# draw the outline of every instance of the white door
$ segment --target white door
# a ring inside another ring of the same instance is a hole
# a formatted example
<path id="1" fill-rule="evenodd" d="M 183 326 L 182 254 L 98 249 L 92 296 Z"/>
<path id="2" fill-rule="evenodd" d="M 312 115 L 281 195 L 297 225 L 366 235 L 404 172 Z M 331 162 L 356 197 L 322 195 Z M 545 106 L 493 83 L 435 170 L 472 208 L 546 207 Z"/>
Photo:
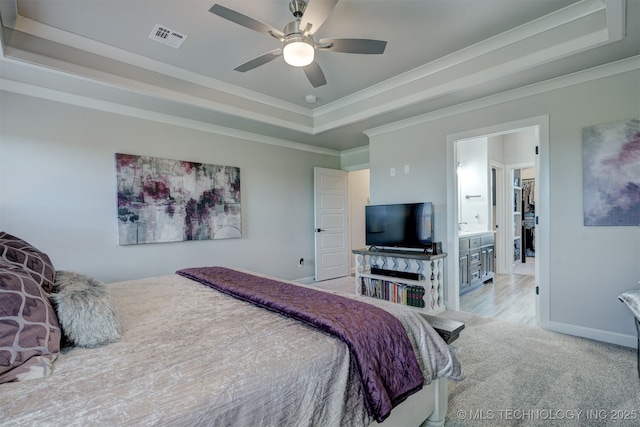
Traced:
<path id="1" fill-rule="evenodd" d="M 320 281 L 340 277 L 348 276 L 349 272 L 348 188 L 348 172 L 344 171 L 314 167 L 315 233 L 315 280 Z"/>
<path id="2" fill-rule="evenodd" d="M 504 201 L 504 186 L 505 180 L 504 176 L 505 172 L 504 165 L 496 162 L 492 162 L 491 167 L 495 174 L 493 185 L 495 186 L 492 196 L 493 224 L 493 229 L 495 232 L 494 244 L 495 270 L 495 274 L 508 274 L 505 260 L 510 258 L 505 254 L 512 245 L 507 243 L 512 234 L 506 232 L 508 229 L 506 217 L 507 213 L 511 214 L 511 210 L 506 209 L 509 204 Z"/>

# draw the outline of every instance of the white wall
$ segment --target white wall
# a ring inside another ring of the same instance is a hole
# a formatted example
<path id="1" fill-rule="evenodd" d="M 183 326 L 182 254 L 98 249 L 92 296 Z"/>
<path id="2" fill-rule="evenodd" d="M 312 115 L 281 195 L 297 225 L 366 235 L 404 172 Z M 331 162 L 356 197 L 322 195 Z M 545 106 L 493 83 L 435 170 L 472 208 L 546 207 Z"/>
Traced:
<path id="1" fill-rule="evenodd" d="M 349 196 L 349 215 L 350 237 L 350 243 L 351 249 L 360 249 L 365 247 L 366 240 L 365 217 L 365 207 L 368 203 L 370 195 L 369 183 L 370 173 L 369 169 L 349 172 L 348 176 Z M 355 257 L 350 253 L 349 255 L 350 261 L 350 272 L 355 273 Z"/>
<path id="2" fill-rule="evenodd" d="M 635 334 L 631 312 L 616 299 L 623 291 L 637 287 L 640 276 L 640 227 L 583 227 L 582 190 L 582 127 L 640 117 L 640 73 L 637 69 L 611 75 L 605 73 L 574 77 L 576 83 L 563 87 L 556 82 L 542 87 L 537 94 L 533 88 L 528 88 L 525 96 L 519 97 L 517 92 L 496 100 L 482 100 L 474 110 L 470 104 L 458 110 L 451 109 L 446 113 L 427 115 L 402 124 L 370 131 L 371 198 L 374 203 L 400 202 L 408 200 L 432 200 L 435 204 L 436 220 L 435 239 L 444 241 L 445 251 L 454 243 L 446 241 L 448 221 L 456 221 L 455 214 L 447 211 L 447 167 L 456 167 L 447 163 L 447 136 L 504 123 L 545 115 L 549 115 L 549 193 L 546 197 L 551 218 L 540 218 L 549 223 L 549 320 L 552 328 L 580 335 L 633 345 Z M 389 176 L 389 169 L 394 166 L 398 171 L 406 163 L 411 163 L 411 173 Z M 454 257 L 449 256 L 447 262 L 454 262 Z"/>
<path id="3" fill-rule="evenodd" d="M 243 140 L 34 98 L 2 91 L 0 99 L 1 118 L 0 127 L 0 229 L 25 239 L 49 254 L 57 269 L 79 271 L 107 282 L 169 274 L 180 268 L 192 266 L 217 265 L 241 267 L 289 279 L 312 277 L 314 269 L 313 198 L 313 166 L 340 169 L 339 156 L 324 155 Z M 114 153 L 118 152 L 241 167 L 242 238 L 234 239 L 118 246 L 116 236 L 117 219 Z M 307 260 L 303 268 L 298 267 L 299 257 Z"/>
<path id="4" fill-rule="evenodd" d="M 489 161 L 494 161 L 503 165 L 504 165 L 504 135 L 496 135 L 488 138 L 488 155 Z"/>
<path id="5" fill-rule="evenodd" d="M 533 163 L 535 160 L 535 147 L 538 142 L 538 140 L 533 129 L 529 129 L 518 132 L 505 134 L 503 138 L 503 162 L 507 165 L 517 165 L 525 163 Z"/>
<path id="6" fill-rule="evenodd" d="M 463 230 L 472 231 L 490 231 L 490 212 L 489 208 L 490 200 L 490 181 L 488 155 L 488 138 L 476 138 L 458 142 L 458 160 L 459 164 L 458 175 L 458 194 L 459 198 L 458 211 L 459 222 L 463 224 Z"/>

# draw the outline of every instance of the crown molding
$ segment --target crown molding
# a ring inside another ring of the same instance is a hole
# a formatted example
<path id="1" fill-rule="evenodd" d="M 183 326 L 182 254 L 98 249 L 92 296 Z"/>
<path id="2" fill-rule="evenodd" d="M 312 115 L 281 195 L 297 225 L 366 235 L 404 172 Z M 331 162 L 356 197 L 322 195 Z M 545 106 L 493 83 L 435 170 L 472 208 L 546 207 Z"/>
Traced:
<path id="1" fill-rule="evenodd" d="M 477 84 L 497 79 L 510 74 L 622 39 L 624 35 L 625 0 L 583 0 L 560 10 L 473 45 L 364 90 L 314 110 L 314 132 L 320 132 L 409 106 Z M 551 45 L 545 37 L 552 32 L 561 38 Z M 494 65 L 483 65 L 479 58 L 495 58 Z M 444 81 L 438 79 L 443 73 L 453 77 Z M 403 97 L 395 95 L 403 91 L 408 94 Z"/>
<path id="2" fill-rule="evenodd" d="M 363 170 L 370 169 L 370 163 L 363 163 L 361 164 L 345 166 L 341 167 L 341 170 L 352 172 Z"/>
<path id="3" fill-rule="evenodd" d="M 113 102 L 83 96 L 6 79 L 0 77 L 0 91 L 14 93 L 96 110 L 171 125 L 244 140 L 319 154 L 340 157 L 339 151 L 318 147 L 240 130 L 184 118 L 136 107 L 128 106 Z M 3 59 L 0 63 L 7 60 Z"/>
<path id="4" fill-rule="evenodd" d="M 544 93 L 626 72 L 640 69 L 640 55 L 618 61 L 571 74 L 515 89 L 442 109 L 385 125 L 365 130 L 363 133 L 369 137 L 377 136 L 414 126 L 438 120 L 468 112 Z"/>
<path id="5" fill-rule="evenodd" d="M 352 149 L 346 150 L 341 151 L 341 155 L 345 156 L 354 155 L 365 153 L 369 152 L 369 148 L 368 146 L 365 146 L 361 147 L 357 147 Z"/>
<path id="6" fill-rule="evenodd" d="M 3 52 L 6 57 L 39 65 L 52 71 L 64 72 L 77 78 L 158 98 L 272 125 L 299 132 L 314 135 L 394 111 L 486 82 L 617 40 L 624 36 L 625 0 L 583 0 L 553 13 L 503 33 L 332 103 L 312 109 L 283 101 L 166 64 L 48 26 L 20 16 L 15 11 L 16 0 L 3 0 L 0 8 L 5 28 L 11 28 L 30 40 L 21 45 L 7 37 L 3 38 Z M 26 51 L 38 41 L 42 52 L 51 52 L 50 47 L 65 50 L 66 58 L 73 58 L 74 63 L 60 61 L 47 56 Z M 553 42 L 548 39 L 549 33 L 554 35 Z M 188 94 L 182 89 L 186 86 L 190 89 Z"/>
<path id="7" fill-rule="evenodd" d="M 395 90 L 406 84 L 429 76 L 435 73 L 442 71 L 514 43 L 568 23 L 575 20 L 603 10 L 604 6 L 600 0 L 588 0 L 571 5 L 554 13 L 530 22 L 480 42 L 419 67 L 354 94 L 345 97 L 335 102 L 317 108 L 314 112 L 315 117 L 344 108 L 344 107 L 390 91 Z"/>
<path id="8" fill-rule="evenodd" d="M 207 80 L 213 80 L 202 76 L 198 79 L 193 78 L 196 74 L 145 58 L 142 62 L 159 66 L 153 71 L 137 62 L 120 61 L 95 53 L 98 48 L 93 51 L 78 48 L 47 38 L 47 33 L 43 32 L 43 38 L 24 31 L 30 29 L 18 25 L 22 30 L 3 28 L 4 58 L 32 66 L 38 66 L 55 74 L 62 74 L 83 81 L 89 81 L 100 85 L 121 89 L 186 105 L 190 105 L 221 113 L 282 127 L 309 134 L 313 133 L 313 121 L 307 108 L 294 109 L 292 104 L 281 101 L 278 106 L 274 103 L 268 104 L 262 101 L 266 96 L 256 93 L 256 99 L 240 96 L 201 84 Z M 179 79 L 160 72 L 170 68 L 181 73 L 188 79 Z M 126 53 L 130 57 L 141 58 L 137 55 Z M 67 59 L 61 60 L 56 58 L 56 54 Z M 38 23 L 37 28 L 47 27 Z M 18 23 L 26 21 L 17 18 Z"/>
<path id="9" fill-rule="evenodd" d="M 216 90 L 275 108 L 293 113 L 307 115 L 310 119 L 312 115 L 311 109 L 271 97 L 258 92 L 247 89 L 196 73 L 106 44 L 55 28 L 18 15 L 13 20 L 13 24 L 10 28 L 33 36 L 51 41 L 83 51 L 89 52 L 124 63 L 133 65 L 144 69 L 157 72 L 173 78 Z"/>

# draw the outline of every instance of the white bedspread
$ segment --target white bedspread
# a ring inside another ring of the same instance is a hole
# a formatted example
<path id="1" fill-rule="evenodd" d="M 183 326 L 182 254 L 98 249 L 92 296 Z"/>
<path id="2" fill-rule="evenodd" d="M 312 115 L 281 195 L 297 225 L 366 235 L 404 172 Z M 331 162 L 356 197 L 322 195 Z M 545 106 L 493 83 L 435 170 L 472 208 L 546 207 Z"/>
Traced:
<path id="1" fill-rule="evenodd" d="M 0 426 L 170 425 L 191 426 L 207 425 L 226 426 L 366 426 L 371 421 L 363 405 L 360 386 L 346 346 L 337 339 L 288 318 L 231 298 L 181 276 L 171 275 L 108 285 L 119 307 L 125 332 L 121 341 L 96 349 L 74 349 L 60 356 L 54 365 L 54 374 L 48 379 L 0 385 Z M 382 304 L 402 320 L 416 349 L 426 378 L 447 375 L 461 375 L 452 355 L 430 326 L 415 312 Z"/>

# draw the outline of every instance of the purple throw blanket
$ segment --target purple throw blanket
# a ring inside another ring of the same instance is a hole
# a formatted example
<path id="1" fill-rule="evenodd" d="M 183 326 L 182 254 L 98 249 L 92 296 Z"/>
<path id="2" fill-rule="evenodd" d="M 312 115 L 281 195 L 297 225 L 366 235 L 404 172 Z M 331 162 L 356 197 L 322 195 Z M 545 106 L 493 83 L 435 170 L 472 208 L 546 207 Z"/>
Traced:
<path id="1" fill-rule="evenodd" d="M 392 408 L 423 387 L 424 378 L 405 330 L 400 321 L 388 312 L 368 304 L 345 297 L 221 267 L 203 267 L 179 270 L 175 273 L 204 284 L 226 294 L 310 324 L 343 340 L 349 348 L 358 368 L 363 388 L 367 410 L 379 423 L 388 417 Z"/>

